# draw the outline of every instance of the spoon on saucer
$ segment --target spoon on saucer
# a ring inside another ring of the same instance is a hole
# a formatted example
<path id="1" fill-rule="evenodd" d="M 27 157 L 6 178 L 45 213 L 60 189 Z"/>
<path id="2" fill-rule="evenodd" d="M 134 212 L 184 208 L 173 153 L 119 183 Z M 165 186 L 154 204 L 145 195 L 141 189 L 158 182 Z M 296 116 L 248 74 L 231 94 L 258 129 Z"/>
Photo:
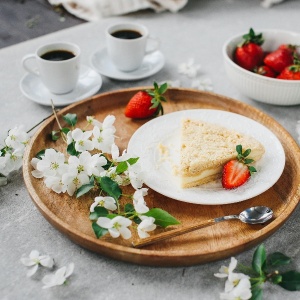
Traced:
<path id="1" fill-rule="evenodd" d="M 269 207 L 263 206 L 256 206 L 254 207 L 248 208 L 243 211 L 238 215 L 230 215 L 208 220 L 200 223 L 189 226 L 174 229 L 174 230 L 167 231 L 160 234 L 149 237 L 133 243 L 132 244 L 134 248 L 138 248 L 164 240 L 170 238 L 190 232 L 206 227 L 210 226 L 223 221 L 235 219 L 238 219 L 244 223 L 251 224 L 261 224 L 266 222 L 273 217 L 273 211 Z"/>

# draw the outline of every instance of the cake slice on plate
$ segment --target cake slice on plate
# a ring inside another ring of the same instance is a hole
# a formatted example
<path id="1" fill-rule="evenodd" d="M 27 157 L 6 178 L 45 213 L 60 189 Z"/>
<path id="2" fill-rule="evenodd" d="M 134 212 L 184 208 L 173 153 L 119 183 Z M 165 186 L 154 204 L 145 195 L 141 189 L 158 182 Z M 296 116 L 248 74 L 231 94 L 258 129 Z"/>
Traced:
<path id="1" fill-rule="evenodd" d="M 242 134 L 234 130 L 230 130 L 218 125 L 198 120 L 187 119 L 183 119 L 181 126 L 181 138 L 180 161 L 180 170 L 181 186 L 184 188 L 188 188 L 193 187 L 213 181 L 222 177 L 222 170 L 225 163 L 237 157 L 236 146 L 240 144 L 245 149 L 251 148 L 251 152 L 249 157 L 255 161 L 259 160 L 265 152 L 264 148 L 262 144 L 251 136 Z"/>

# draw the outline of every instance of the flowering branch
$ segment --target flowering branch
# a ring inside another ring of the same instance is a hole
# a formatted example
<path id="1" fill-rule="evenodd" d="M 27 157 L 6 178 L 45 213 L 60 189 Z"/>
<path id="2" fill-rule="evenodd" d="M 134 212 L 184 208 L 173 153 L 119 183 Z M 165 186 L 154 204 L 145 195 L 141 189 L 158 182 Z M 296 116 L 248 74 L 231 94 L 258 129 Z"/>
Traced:
<path id="1" fill-rule="evenodd" d="M 89 215 L 95 235 L 98 239 L 108 233 L 115 238 L 120 236 L 128 240 L 131 236 L 131 228 L 136 228 L 140 238 L 149 237 L 149 232 L 155 230 L 156 226 L 165 227 L 179 223 L 176 219 L 164 210 L 157 208 L 149 209 L 144 197 L 148 194 L 148 189 L 143 187 L 143 182 L 141 168 L 138 162 L 139 157 L 132 157 L 125 149 L 121 155 L 119 149 L 115 142 L 114 116 L 108 115 L 102 123 L 90 116 L 86 116 L 87 124 L 86 128 L 93 126 L 92 130 L 83 130 L 76 127 L 78 115 L 69 113 L 62 117 L 69 127 L 61 127 L 53 105 L 53 111 L 60 130 L 52 132 L 52 138 L 54 142 L 62 136 L 67 145 L 66 151 L 68 156 L 51 148 L 40 151 L 31 163 L 34 168 L 32 175 L 37 178 L 43 178 L 46 186 L 57 193 L 67 193 L 71 196 L 75 195 L 78 198 L 92 191 L 98 191 L 99 195 L 95 197 L 90 209 Z M 135 191 L 132 195 L 123 195 L 122 187 L 131 184 Z M 124 205 L 120 204 L 120 198 L 127 198 L 131 201 Z"/>
<path id="2" fill-rule="evenodd" d="M 300 290 L 300 272 L 294 271 L 281 271 L 277 268 L 290 264 L 291 259 L 278 251 L 267 256 L 264 244 L 258 246 L 254 253 L 251 267 L 241 265 L 237 265 L 237 261 L 233 256 L 228 267 L 223 266 L 219 269 L 219 273 L 213 274 L 217 277 L 222 278 L 227 278 L 225 285 L 225 292 L 220 294 L 220 299 L 244 299 L 259 300 L 263 299 L 263 287 L 266 282 L 270 282 L 274 284 L 279 285 L 286 290 L 293 291 Z M 234 273 L 235 268 L 236 268 L 245 273 Z"/>

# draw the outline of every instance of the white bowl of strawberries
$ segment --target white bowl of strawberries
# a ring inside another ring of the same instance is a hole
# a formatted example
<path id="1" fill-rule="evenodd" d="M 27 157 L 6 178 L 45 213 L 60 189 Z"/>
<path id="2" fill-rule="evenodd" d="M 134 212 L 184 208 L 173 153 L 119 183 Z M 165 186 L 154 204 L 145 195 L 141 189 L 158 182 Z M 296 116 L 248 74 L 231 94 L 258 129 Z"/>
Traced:
<path id="1" fill-rule="evenodd" d="M 295 105 L 300 104 L 300 34 L 298 33 L 280 30 L 254 30 L 251 28 L 248 33 L 238 35 L 228 40 L 223 47 L 223 53 L 226 72 L 230 80 L 241 93 L 252 99 L 262 102 L 275 105 Z"/>

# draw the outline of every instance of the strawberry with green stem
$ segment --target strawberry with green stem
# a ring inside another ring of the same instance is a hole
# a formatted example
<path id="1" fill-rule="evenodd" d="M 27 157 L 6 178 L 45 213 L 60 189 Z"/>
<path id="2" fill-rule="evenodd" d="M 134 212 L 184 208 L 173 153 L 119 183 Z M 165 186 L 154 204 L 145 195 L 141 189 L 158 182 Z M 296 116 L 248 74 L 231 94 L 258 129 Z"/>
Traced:
<path id="1" fill-rule="evenodd" d="M 234 189 L 246 183 L 253 173 L 257 172 L 255 168 L 249 165 L 255 160 L 247 158 L 251 152 L 251 149 L 248 149 L 243 152 L 241 145 L 237 145 L 236 148 L 237 154 L 237 158 L 227 162 L 223 168 L 222 177 L 222 186 L 226 189 Z"/>
<path id="2" fill-rule="evenodd" d="M 248 34 L 243 35 L 243 41 L 236 47 L 234 55 L 234 60 L 238 65 L 247 70 L 252 71 L 258 66 L 262 65 L 264 54 L 263 50 L 261 46 L 264 41 L 262 33 L 256 35 L 254 31 L 251 27 Z"/>
<path id="3" fill-rule="evenodd" d="M 162 95 L 167 91 L 168 86 L 166 82 L 160 86 L 154 81 L 154 90 L 146 90 L 137 92 L 130 100 L 127 105 L 125 109 L 125 116 L 130 118 L 137 119 L 141 119 L 158 116 L 159 114 L 163 115 L 164 113 L 162 102 L 166 102 L 166 98 Z"/>
<path id="4" fill-rule="evenodd" d="M 285 68 L 283 70 L 277 78 L 279 79 L 290 80 L 300 80 L 300 60 L 296 53 L 294 55 L 294 60 L 292 65 L 288 66 Z"/>

